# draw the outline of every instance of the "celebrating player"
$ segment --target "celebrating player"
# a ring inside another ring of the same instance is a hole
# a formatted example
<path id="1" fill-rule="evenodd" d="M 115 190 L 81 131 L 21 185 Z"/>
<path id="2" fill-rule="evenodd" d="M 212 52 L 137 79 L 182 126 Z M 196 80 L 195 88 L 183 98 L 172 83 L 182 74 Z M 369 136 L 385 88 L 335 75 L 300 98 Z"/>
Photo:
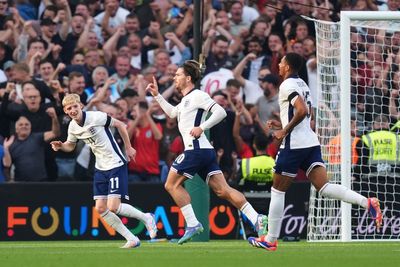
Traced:
<path id="1" fill-rule="evenodd" d="M 298 77 L 298 72 L 302 65 L 302 57 L 295 53 L 288 53 L 281 61 L 279 65 L 279 73 L 284 79 L 279 89 L 279 99 L 281 126 L 274 134 L 275 138 L 282 142 L 276 161 L 275 172 L 273 178 L 273 185 L 271 189 L 271 199 L 269 210 L 268 235 L 257 238 L 251 237 L 248 240 L 251 245 L 273 251 L 277 250 L 277 239 L 280 233 L 281 223 L 284 210 L 285 193 L 289 187 L 299 168 L 305 171 L 308 178 L 314 186 L 321 196 L 337 199 L 349 203 L 359 205 L 368 210 L 375 221 L 378 228 L 382 225 L 382 215 L 378 198 L 367 198 L 349 189 L 342 185 L 329 183 L 325 166 L 321 156 L 321 148 L 317 136 L 310 126 L 311 114 L 311 105 L 310 90 L 304 81 Z M 274 122 L 268 120 L 267 127 L 277 126 Z"/>
<path id="2" fill-rule="evenodd" d="M 121 248 L 132 248 L 140 246 L 140 240 L 125 226 L 117 215 L 136 218 L 144 222 L 151 238 L 156 236 L 157 230 L 153 214 L 147 213 L 143 213 L 127 203 L 121 203 L 121 197 L 129 199 L 128 193 L 127 170 L 127 162 L 135 158 L 136 151 L 131 146 L 125 124 L 118 120 L 110 117 L 105 113 L 98 111 L 82 112 L 83 105 L 78 94 L 68 94 L 62 101 L 64 111 L 72 120 L 69 125 L 68 132 L 68 136 L 66 142 L 56 141 L 51 142 L 52 148 L 56 151 L 61 150 L 66 152 L 70 152 L 74 150 L 78 140 L 82 140 L 90 147 L 96 158 L 94 178 L 94 192 L 95 208 L 107 223 L 127 240 L 126 244 Z M 123 155 L 110 131 L 109 127 L 116 127 L 122 138 L 125 146 L 126 157 Z"/>
<path id="3" fill-rule="evenodd" d="M 229 201 L 234 207 L 239 208 L 244 213 L 254 226 L 259 235 L 265 234 L 267 219 L 265 215 L 258 214 L 248 202 L 242 194 L 228 185 L 218 165 L 214 148 L 207 139 L 204 133 L 205 130 L 209 129 L 221 121 L 227 115 L 223 108 L 212 100 L 208 94 L 195 88 L 195 84 L 200 78 L 200 71 L 199 64 L 195 61 L 189 60 L 179 67 L 174 77 L 174 83 L 177 89 L 183 96 L 181 102 L 176 106 L 172 106 L 159 94 L 157 82 L 153 76 L 153 82 L 148 85 L 146 89 L 153 95 L 164 111 L 171 118 L 178 117 L 178 126 L 183 139 L 185 148 L 184 153 L 178 156 L 172 165 L 168 175 L 165 187 L 181 210 L 187 225 L 184 235 L 178 242 L 178 245 L 188 241 L 195 235 L 203 231 L 203 226 L 197 219 L 191 205 L 191 199 L 188 193 L 182 185 L 185 180 L 190 179 L 197 173 L 204 179 L 218 196 Z M 206 121 L 205 118 L 208 112 L 213 113 Z"/>

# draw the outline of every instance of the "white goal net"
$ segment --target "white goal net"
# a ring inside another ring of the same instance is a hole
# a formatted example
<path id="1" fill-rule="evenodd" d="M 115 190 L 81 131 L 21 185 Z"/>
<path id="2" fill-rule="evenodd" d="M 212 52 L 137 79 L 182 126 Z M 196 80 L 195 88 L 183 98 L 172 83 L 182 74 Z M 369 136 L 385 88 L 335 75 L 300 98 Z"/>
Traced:
<path id="1" fill-rule="evenodd" d="M 400 12 L 341 12 L 341 23 L 315 21 L 317 51 L 318 91 L 316 111 L 316 127 L 320 140 L 330 182 L 342 184 L 367 197 L 379 197 L 384 214 L 383 225 L 380 231 L 376 229 L 374 222 L 363 208 L 320 197 L 313 187 L 311 187 L 307 241 L 396 240 L 400 239 L 400 176 L 399 169 L 400 139 L 395 125 L 400 116 L 399 102 L 400 76 Z M 386 129 L 378 137 L 367 134 Z M 375 145 L 371 143 L 380 141 L 380 144 Z"/>

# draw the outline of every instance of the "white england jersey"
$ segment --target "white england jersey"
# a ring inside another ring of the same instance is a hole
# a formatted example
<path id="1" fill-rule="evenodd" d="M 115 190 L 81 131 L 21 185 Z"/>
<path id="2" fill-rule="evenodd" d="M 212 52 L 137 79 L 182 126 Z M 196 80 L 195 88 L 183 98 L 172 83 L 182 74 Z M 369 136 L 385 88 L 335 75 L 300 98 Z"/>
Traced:
<path id="1" fill-rule="evenodd" d="M 195 89 L 183 97 L 181 101 L 178 105 L 174 107 L 177 113 L 178 127 L 183 139 L 185 150 L 201 149 L 206 148 L 213 148 L 203 132 L 199 138 L 197 139 L 190 135 L 190 131 L 195 127 L 200 125 L 205 119 L 207 114 L 215 103 L 208 94 L 198 89 Z"/>
<path id="2" fill-rule="evenodd" d="M 295 112 L 294 103 L 298 96 L 302 98 L 308 107 L 308 114 L 284 139 L 281 145 L 281 148 L 297 149 L 302 148 L 306 148 L 320 145 L 317 135 L 311 128 L 310 124 L 312 103 L 309 88 L 304 81 L 296 76 L 297 77 L 290 77 L 284 81 L 282 83 L 279 88 L 279 96 L 280 116 L 283 129 L 293 117 Z"/>
<path id="3" fill-rule="evenodd" d="M 80 125 L 74 120 L 71 121 L 68 128 L 68 133 L 67 142 L 75 143 L 79 140 L 83 140 L 91 149 L 95 156 L 96 160 L 95 167 L 100 170 L 105 171 L 121 166 L 126 163 L 126 159 L 124 155 L 121 151 L 111 132 L 110 127 L 113 119 L 106 114 L 106 113 L 98 111 L 90 111 L 88 112 L 83 112 L 82 125 Z"/>

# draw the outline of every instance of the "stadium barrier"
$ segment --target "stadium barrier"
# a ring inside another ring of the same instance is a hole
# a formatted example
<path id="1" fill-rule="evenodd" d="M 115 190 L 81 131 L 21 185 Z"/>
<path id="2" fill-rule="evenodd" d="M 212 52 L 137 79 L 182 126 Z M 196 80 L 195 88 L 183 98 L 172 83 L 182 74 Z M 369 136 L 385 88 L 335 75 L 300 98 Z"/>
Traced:
<path id="1" fill-rule="evenodd" d="M 102 221 L 99 215 L 94 209 L 92 195 L 92 183 L 13 183 L 0 185 L 0 241 L 42 240 L 89 240 L 122 239 L 119 235 Z M 159 231 L 158 238 L 176 239 L 184 233 L 184 219 L 179 209 L 165 190 L 162 184 L 129 184 L 130 199 L 129 203 L 146 212 L 151 212 L 155 214 Z M 282 229 L 282 236 L 306 238 L 309 193 L 310 183 L 294 183 L 286 196 L 286 204 Z M 210 239 L 234 239 L 241 237 L 236 209 L 225 201 L 218 198 L 211 192 L 210 199 L 209 224 L 210 228 Z M 144 239 L 148 239 L 144 225 L 134 219 L 122 218 L 123 221 L 133 233 Z M 266 213 L 270 202 L 264 199 L 252 199 L 253 204 L 257 210 Z"/>

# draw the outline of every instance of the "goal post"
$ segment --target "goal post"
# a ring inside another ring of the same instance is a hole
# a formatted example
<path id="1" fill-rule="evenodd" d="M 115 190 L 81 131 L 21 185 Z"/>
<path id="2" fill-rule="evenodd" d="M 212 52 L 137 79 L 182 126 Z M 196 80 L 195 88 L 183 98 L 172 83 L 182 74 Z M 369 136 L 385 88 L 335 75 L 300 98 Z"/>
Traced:
<path id="1" fill-rule="evenodd" d="M 352 128 L 352 121 L 358 128 L 359 137 L 373 130 L 371 119 L 379 115 L 387 115 L 389 98 L 388 93 L 380 95 L 380 90 L 374 91 L 374 87 L 384 87 L 392 83 L 393 76 L 392 69 L 384 78 L 386 58 L 392 55 L 393 51 L 398 51 L 400 44 L 400 12 L 370 11 L 341 11 L 340 23 L 328 22 L 314 20 L 316 31 L 317 61 L 317 81 L 316 129 L 320 138 L 323 156 L 325 161 L 330 182 L 344 185 L 367 197 L 379 196 L 382 200 L 383 211 L 385 216 L 383 228 L 380 232 L 374 228 L 373 221 L 363 209 L 347 203 L 320 197 L 312 185 L 310 196 L 307 240 L 312 242 L 327 241 L 395 241 L 399 240 L 400 227 L 397 222 L 400 215 L 399 209 L 400 203 L 400 176 L 390 173 L 384 180 L 359 178 L 354 179 L 354 138 L 351 134 Z M 385 35 L 399 33 L 398 38 L 395 43 L 385 44 Z M 370 103 L 362 99 L 374 99 Z M 336 138 L 341 141 L 331 142 Z M 399 51 L 397 55 L 400 59 Z"/>

